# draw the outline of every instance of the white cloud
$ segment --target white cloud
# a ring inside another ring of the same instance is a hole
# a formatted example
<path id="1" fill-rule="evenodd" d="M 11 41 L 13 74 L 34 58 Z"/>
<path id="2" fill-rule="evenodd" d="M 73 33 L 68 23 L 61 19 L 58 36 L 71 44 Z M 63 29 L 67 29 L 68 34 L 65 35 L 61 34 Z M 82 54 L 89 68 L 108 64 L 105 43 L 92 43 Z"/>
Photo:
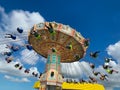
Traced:
<path id="1" fill-rule="evenodd" d="M 20 62 L 16 62 L 12 61 L 11 63 L 7 63 L 4 59 L 2 60 L 0 60 L 0 73 L 3 73 L 15 76 L 24 77 L 33 77 L 32 72 L 37 72 L 39 75 L 39 72 L 36 67 L 33 67 L 29 68 L 30 72 L 28 74 L 24 72 L 26 68 L 24 68 L 24 65 L 22 69 L 23 70 L 19 70 L 17 67 L 16 69 L 14 65 L 17 63 L 20 63 L 18 64 L 22 65 Z M 34 69 L 33 70 L 33 68 L 34 68 Z"/>
<path id="2" fill-rule="evenodd" d="M 7 13 L 5 12 L 4 8 L 0 6 L 0 35 L 1 33 L 0 38 L 0 43 L 1 41 L 0 45 L 1 44 L 12 42 L 15 42 L 17 41 L 18 44 L 18 41 L 21 41 L 20 43 L 24 43 L 22 41 L 23 41 L 27 39 L 28 33 L 32 26 L 35 24 L 42 22 L 46 21 L 45 20 L 40 14 L 39 12 L 32 12 L 20 10 L 12 10 L 11 12 Z M 17 34 L 17 38 L 16 41 L 15 40 L 7 39 L 4 38 L 4 37 L 6 33 L 13 33 Z M 24 30 L 24 34 L 22 35 L 18 34 L 16 28 L 18 27 L 22 27 Z"/>
<path id="3" fill-rule="evenodd" d="M 83 61 L 84 62 L 80 62 L 66 63 L 62 63 L 61 65 L 61 69 L 62 73 L 65 77 L 72 78 L 82 78 L 83 74 L 87 74 L 85 75 L 90 76 L 92 72 L 92 71 L 88 63 Z"/>
<path id="4" fill-rule="evenodd" d="M 3 7 L 0 7 L 0 13 L 2 17 L 2 22 L 0 23 L 2 28 L 4 28 L 4 30 L 11 31 L 16 31 L 16 28 L 20 26 L 24 28 L 24 30 L 28 31 L 33 25 L 38 23 L 43 22 L 45 21 L 43 17 L 41 16 L 39 12 L 32 12 L 20 10 L 13 10 L 9 13 L 7 13 L 9 14 L 5 13 L 5 11 Z"/>
<path id="5" fill-rule="evenodd" d="M 39 75 L 39 72 L 37 68 L 35 67 L 31 67 L 30 70 L 32 72 L 38 73 Z"/>
<path id="6" fill-rule="evenodd" d="M 113 89 L 115 87 L 120 87 L 119 84 L 120 86 L 120 78 L 119 80 L 120 76 L 120 41 L 119 41 L 114 44 L 109 45 L 106 50 L 107 50 L 108 55 L 112 56 L 118 63 L 114 62 L 116 61 L 112 61 L 109 63 L 112 67 L 113 66 L 114 69 L 119 71 L 119 73 L 118 74 L 114 74 L 109 77 L 110 78 L 110 82 L 108 83 L 110 83 L 108 87 L 105 88 L 111 87 Z M 107 85 L 107 83 L 104 84 Z"/>
<path id="7" fill-rule="evenodd" d="M 21 45 L 21 44 L 23 45 L 25 40 L 24 39 L 28 40 L 27 39 L 28 35 L 27 35 L 31 27 L 35 24 L 42 22 L 44 22 L 45 21 L 43 17 L 39 14 L 41 13 L 36 12 L 32 12 L 20 10 L 13 10 L 9 13 L 6 13 L 4 8 L 0 6 L 0 17 L 1 15 L 0 22 L 1 20 L 0 25 L 0 45 L 5 44 L 11 43 L 12 42 L 17 43 Z M 21 58 L 25 63 L 33 65 L 36 64 L 39 58 L 37 54 L 33 51 L 30 51 L 26 49 L 21 52 L 22 57 Z M 12 40 L 4 37 L 6 33 L 16 33 L 18 37 L 17 36 L 17 40 Z M 27 34 L 26 33 L 24 37 L 24 35 L 20 35 L 18 34 L 16 29 L 17 27 L 21 27 L 23 28 L 25 32 L 23 33 L 27 32 Z M 3 46 L 1 47 L 3 51 L 3 47 L 5 51 L 5 48 Z M 43 58 L 39 59 L 42 61 Z M 31 55 L 28 55 L 29 54 Z M 29 56 L 26 56 L 27 55 Z"/>
<path id="8" fill-rule="evenodd" d="M 38 54 L 34 51 L 32 49 L 31 51 L 27 49 L 23 50 L 21 53 L 22 57 L 21 60 L 26 63 L 31 65 L 35 65 L 37 62 L 39 58 Z"/>
<path id="9" fill-rule="evenodd" d="M 117 70 L 119 73 L 114 73 L 110 75 L 109 73 L 108 76 L 109 74 L 108 81 L 105 81 L 101 83 L 104 84 L 104 85 L 106 89 L 107 90 L 113 90 L 115 86 L 116 87 L 120 87 L 119 84 L 120 86 L 120 78 L 119 80 L 120 77 L 120 41 L 119 41 L 116 43 L 108 46 L 106 50 L 107 50 L 108 55 L 112 56 L 117 62 L 113 61 L 111 61 L 110 60 L 109 65 L 112 66 L 112 69 Z M 103 66 L 100 66 L 96 69 L 99 71 L 107 74 L 106 71 L 101 67 Z"/>
<path id="10" fill-rule="evenodd" d="M 112 56 L 113 58 L 117 60 L 120 65 L 120 41 L 117 42 L 117 43 L 109 45 L 107 48 L 107 51 L 108 55 Z"/>
<path id="11" fill-rule="evenodd" d="M 83 77 L 84 74 L 86 77 L 91 76 L 97 77 L 96 78 L 98 80 L 98 84 L 99 83 L 104 85 L 106 90 L 113 90 L 114 87 L 119 87 L 120 83 L 120 79 L 117 79 L 120 77 L 120 66 L 114 61 L 110 61 L 109 65 L 113 66 L 113 69 L 117 70 L 118 72 L 119 70 L 119 73 L 117 73 L 109 74 L 105 71 L 101 65 L 97 68 L 95 68 L 95 71 L 99 71 L 103 74 L 108 74 L 109 77 L 108 76 L 108 81 L 102 81 L 98 78 L 101 76 L 96 76 L 98 77 L 95 76 L 93 75 L 92 70 L 87 62 L 82 61 L 82 62 L 67 63 L 62 63 L 61 66 L 62 66 L 61 68 L 63 75 L 64 75 L 69 78 L 74 78 L 74 79 Z"/>
<path id="12" fill-rule="evenodd" d="M 29 82 L 31 81 L 27 79 L 29 78 L 17 78 L 7 75 L 5 75 L 4 78 L 11 81 L 16 82 Z"/>
<path id="13" fill-rule="evenodd" d="M 46 63 L 46 58 L 40 56 L 33 50 L 29 51 L 31 50 L 25 49 L 22 51 L 21 52 L 22 57 L 20 58 L 22 62 L 27 63 L 25 64 L 35 65 L 38 61 L 42 61 L 42 62 Z"/>
<path id="14" fill-rule="evenodd" d="M 119 70 L 120 66 L 115 63 L 115 61 L 111 61 L 109 65 L 113 66 L 113 69 L 119 71 L 119 73 L 108 74 L 102 67 L 103 66 L 100 66 L 94 70 L 99 71 L 104 74 L 106 74 L 108 75 L 108 81 L 104 80 L 106 81 L 100 81 L 99 79 L 99 83 L 103 84 L 105 86 L 106 90 L 113 90 L 114 87 L 119 87 L 120 83 L 120 79 L 118 79 L 120 76 L 120 68 Z M 98 79 L 100 78 L 98 77 L 97 77 Z"/>
<path id="15" fill-rule="evenodd" d="M 11 12 L 7 13 L 6 13 L 4 8 L 0 6 L 0 47 L 1 45 L 0 50 L 1 48 L 0 53 L 4 51 L 6 51 L 6 47 L 5 49 L 6 44 L 11 43 L 11 42 L 18 43 L 23 45 L 25 43 L 23 43 L 27 37 L 29 35 L 27 35 L 31 27 L 35 24 L 42 22 L 46 21 L 45 20 L 40 14 L 41 13 L 36 12 L 32 12 L 21 10 L 12 10 Z M 7 64 L 4 60 L 0 60 L 0 72 L 9 73 L 12 75 L 21 76 L 26 76 L 26 74 L 25 75 L 23 70 L 26 68 L 20 71 L 14 68 L 14 66 L 15 62 L 13 62 L 9 64 Z M 37 54 L 33 51 L 29 51 L 26 49 L 19 53 L 23 54 L 22 55 L 22 57 L 18 57 L 17 55 L 17 58 L 22 58 L 24 62 L 26 62 L 28 64 L 32 64 L 32 65 L 36 64 L 39 58 L 40 60 L 43 58 L 40 59 Z M 18 35 L 17 40 L 12 40 L 4 37 L 6 33 L 11 33 L 9 34 L 14 33 Z M 18 31 L 15 29 L 18 27 L 22 27 L 24 30 L 24 34 L 20 35 L 20 34 L 16 32 Z M 2 56 L 0 56 L 0 59 L 4 59 L 4 57 Z M 27 58 L 26 55 L 28 54 L 24 54 L 26 53 L 30 54 Z M 32 76 L 28 74 L 27 75 L 28 76 Z M 27 34 L 25 33 L 26 31 L 27 33 Z M 28 60 L 29 58 L 29 62 Z M 15 58 L 16 60 L 16 57 Z"/>
<path id="16" fill-rule="evenodd" d="M 0 47 L 0 54 L 2 54 L 4 52 L 10 52 L 10 49 L 6 48 L 8 46 L 5 44 L 1 44 Z"/>

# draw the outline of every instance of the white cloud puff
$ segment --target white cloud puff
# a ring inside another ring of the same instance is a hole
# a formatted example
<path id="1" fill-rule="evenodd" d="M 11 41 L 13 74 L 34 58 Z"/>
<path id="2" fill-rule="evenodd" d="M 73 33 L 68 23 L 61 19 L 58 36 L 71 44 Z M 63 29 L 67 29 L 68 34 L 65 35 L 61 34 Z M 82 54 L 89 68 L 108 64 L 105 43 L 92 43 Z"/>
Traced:
<path id="1" fill-rule="evenodd" d="M 97 68 L 93 69 L 96 71 L 98 71 L 102 73 L 103 74 L 108 74 L 108 80 L 109 81 L 103 80 L 105 81 L 102 81 L 98 78 L 100 78 L 99 74 L 97 77 L 93 75 L 92 71 L 94 71 L 90 68 L 89 63 L 83 61 L 81 62 L 66 63 L 62 63 L 61 66 L 62 66 L 61 69 L 63 75 L 65 75 L 65 77 L 70 78 L 78 79 L 85 76 L 87 77 L 92 76 L 94 77 L 99 81 L 97 82 L 104 85 L 106 90 L 113 90 L 114 87 L 119 87 L 120 84 L 120 80 L 118 78 L 120 77 L 120 67 L 115 61 L 111 61 L 110 60 L 109 65 L 113 67 L 112 69 L 117 70 L 119 73 L 117 73 L 109 74 L 105 71 L 101 65 Z"/>
<path id="2" fill-rule="evenodd" d="M 101 81 L 99 80 L 100 83 L 104 85 L 106 90 L 113 90 L 115 86 L 116 87 L 119 87 L 120 83 L 120 79 L 118 79 L 120 76 L 120 68 L 119 70 L 120 66 L 116 64 L 114 67 L 113 65 L 113 69 L 118 71 L 119 73 L 108 74 L 102 67 L 103 66 L 98 66 L 100 67 L 96 68 L 96 71 L 100 71 L 101 73 L 109 75 L 108 76 L 108 81 L 104 80 L 106 81 Z M 115 64 L 115 62 L 113 61 L 111 62 Z M 99 78 L 98 76 L 97 78 Z"/>
<path id="3" fill-rule="evenodd" d="M 83 61 L 84 62 L 80 62 L 66 63 L 62 63 L 61 66 L 61 71 L 64 76 L 68 78 L 82 78 L 83 74 L 87 74 L 85 75 L 90 76 L 92 72 L 92 71 L 88 63 Z"/>
<path id="4" fill-rule="evenodd" d="M 37 72 L 39 75 L 39 72 L 36 67 L 33 67 L 29 68 L 30 72 L 28 73 L 23 72 L 27 69 L 25 67 L 24 69 L 24 65 L 22 69 L 22 70 L 17 69 L 19 68 L 15 68 L 15 64 L 20 63 L 18 64 L 23 65 L 19 62 L 16 62 L 12 61 L 11 63 L 7 63 L 6 61 L 2 59 L 2 61 L 0 58 L 0 73 L 4 73 L 10 75 L 22 77 L 33 77 L 32 72 Z M 34 68 L 34 69 L 33 70 L 33 68 Z"/>
<path id="5" fill-rule="evenodd" d="M 44 22 L 45 20 L 40 14 L 39 12 L 32 12 L 21 10 L 12 10 L 11 12 L 7 13 L 5 12 L 4 8 L 0 6 L 0 35 L 1 33 L 0 38 L 0 42 L 1 42 L 0 44 L 4 44 L 12 42 L 16 42 L 17 41 L 18 44 L 18 41 L 22 43 L 23 43 L 22 41 L 27 39 L 29 30 L 30 30 L 33 25 L 41 22 Z M 10 34 L 8 33 L 12 34 L 16 34 L 17 35 L 17 39 L 15 40 L 7 39 L 9 38 L 4 38 L 5 34 Z M 23 35 L 19 35 L 19 32 L 18 34 L 16 28 L 19 27 L 20 27 L 24 29 L 24 33 Z"/>
<path id="6" fill-rule="evenodd" d="M 4 52 L 10 52 L 10 49 L 5 47 L 7 47 L 7 45 L 5 44 L 0 44 L 0 54 L 2 54 Z"/>
<path id="7" fill-rule="evenodd" d="M 4 78 L 11 81 L 16 82 L 29 82 L 31 81 L 27 79 L 29 78 L 17 78 L 7 75 L 5 75 Z"/>
<path id="8" fill-rule="evenodd" d="M 117 64 L 115 61 L 111 61 L 109 64 L 112 66 L 113 66 L 114 69 L 119 71 L 119 73 L 117 74 L 110 75 L 109 79 L 110 77 L 109 86 L 107 87 L 111 87 L 113 89 L 115 87 L 120 87 L 119 84 L 120 86 L 120 79 L 117 78 L 120 78 L 120 41 L 119 41 L 114 44 L 109 45 L 106 50 L 107 50 L 108 55 L 112 56 L 117 62 Z M 105 85 L 109 84 L 107 83 L 107 81 Z M 109 88 L 107 89 L 109 90 Z"/>
<path id="9" fill-rule="evenodd" d="M 45 20 L 40 14 L 39 12 L 32 12 L 21 10 L 12 10 L 11 12 L 7 13 L 6 13 L 4 8 L 0 6 L 0 54 L 6 51 L 9 51 L 9 49 L 6 49 L 6 44 L 13 42 L 15 42 L 15 43 L 20 41 L 25 41 L 23 40 L 27 39 L 28 33 L 31 27 L 35 24 L 42 22 L 46 21 Z M 23 65 L 23 70 L 19 70 L 13 66 L 17 63 L 20 63 L 22 65 L 21 63 L 16 61 L 12 61 L 12 62 L 8 64 L 5 60 L 5 57 L 1 55 L 0 58 L 0 73 L 4 73 L 10 75 L 23 77 L 32 77 L 32 73 L 33 71 L 38 72 L 37 69 L 34 70 L 32 69 L 33 67 L 29 68 L 30 69 L 30 73 L 28 74 L 24 73 L 24 71 L 26 68 L 25 69 Z M 37 54 L 33 51 L 29 52 L 32 55 L 32 59 L 29 54 L 29 57 L 25 57 L 26 54 L 25 53 L 29 51 L 26 50 L 26 49 L 19 53 L 23 56 L 18 59 L 23 58 L 25 63 L 25 60 L 27 60 L 26 63 L 29 64 L 33 65 L 36 64 L 37 60 L 39 59 Z M 5 39 L 5 34 L 9 34 L 8 33 L 12 34 L 14 33 L 18 36 L 17 39 L 18 40 L 13 40 L 6 38 Z M 22 27 L 24 30 L 24 34 L 22 35 L 19 34 L 16 29 L 18 27 Z M 25 37 L 20 37 L 20 36 L 24 36 Z M 27 59 L 30 59 L 29 62 Z M 26 80 L 24 78 L 22 79 Z M 21 43 L 24 44 L 23 42 Z M 37 68 L 35 67 L 33 68 Z"/>
<path id="10" fill-rule="evenodd" d="M 119 41 L 114 44 L 109 45 L 106 50 L 107 50 L 108 55 L 110 55 L 115 59 L 117 60 L 120 65 L 120 41 Z"/>
<path id="11" fill-rule="evenodd" d="M 5 13 L 5 11 L 3 7 L 0 7 L 0 13 L 2 18 L 1 19 L 1 23 L 0 21 L 1 27 L 3 30 L 11 31 L 15 31 L 17 27 L 21 27 L 25 30 L 28 31 L 33 25 L 38 23 L 46 21 L 44 19 L 40 14 L 41 13 L 36 12 L 32 12 L 20 10 L 13 10 L 9 13 L 7 13 L 9 14 Z"/>
<path id="12" fill-rule="evenodd" d="M 21 60 L 22 61 L 26 63 L 31 65 L 35 65 L 37 62 L 39 58 L 38 54 L 34 51 L 32 49 L 31 51 L 27 49 L 26 49 L 22 51 L 21 54 L 22 55 Z"/>

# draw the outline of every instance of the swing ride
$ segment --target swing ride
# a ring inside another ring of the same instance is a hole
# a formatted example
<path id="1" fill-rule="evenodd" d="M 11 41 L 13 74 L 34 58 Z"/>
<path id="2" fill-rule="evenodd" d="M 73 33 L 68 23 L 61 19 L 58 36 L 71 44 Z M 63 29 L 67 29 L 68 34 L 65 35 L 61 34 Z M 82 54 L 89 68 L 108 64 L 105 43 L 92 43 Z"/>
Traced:
<path id="1" fill-rule="evenodd" d="M 104 90 L 104 88 L 102 85 L 94 84 L 95 85 L 89 84 L 82 85 L 77 84 L 77 86 L 74 84 L 70 84 L 66 83 L 63 81 L 64 77 L 61 73 L 60 67 L 60 63 L 71 63 L 79 60 L 84 57 L 85 53 L 89 43 L 87 39 L 86 39 L 79 33 L 75 30 L 69 26 L 54 22 L 47 22 L 43 23 L 40 23 L 33 26 L 28 37 L 28 41 L 31 46 L 32 44 L 33 49 L 39 54 L 44 57 L 47 58 L 46 70 L 45 71 L 40 77 L 40 81 L 39 81 L 35 83 L 34 88 L 36 88 L 40 90 L 65 90 L 63 89 L 69 90 L 96 90 L 96 89 L 100 90 Z M 94 89 L 93 88 L 94 86 Z M 90 89 L 91 88 L 93 89 Z"/>

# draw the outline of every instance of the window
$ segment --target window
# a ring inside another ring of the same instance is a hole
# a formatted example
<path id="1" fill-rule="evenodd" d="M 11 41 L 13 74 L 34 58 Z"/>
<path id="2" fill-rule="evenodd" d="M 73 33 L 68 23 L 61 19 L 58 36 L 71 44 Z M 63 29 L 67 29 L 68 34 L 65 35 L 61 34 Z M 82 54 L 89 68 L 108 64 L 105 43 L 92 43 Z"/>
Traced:
<path id="1" fill-rule="evenodd" d="M 56 55 L 53 55 L 52 58 L 52 63 L 56 63 Z"/>
<path id="2" fill-rule="evenodd" d="M 54 72 L 51 72 L 51 77 L 54 77 Z"/>

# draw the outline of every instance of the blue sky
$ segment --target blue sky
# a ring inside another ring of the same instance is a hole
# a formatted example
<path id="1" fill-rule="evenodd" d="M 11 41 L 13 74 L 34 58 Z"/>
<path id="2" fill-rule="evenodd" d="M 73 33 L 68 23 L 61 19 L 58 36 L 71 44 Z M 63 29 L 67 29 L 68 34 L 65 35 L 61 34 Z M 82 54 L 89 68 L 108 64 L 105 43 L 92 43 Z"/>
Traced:
<path id="1" fill-rule="evenodd" d="M 86 38 L 90 38 L 90 45 L 87 51 L 86 55 L 83 59 L 83 60 L 95 63 L 99 70 L 101 70 L 102 69 L 98 67 L 104 63 L 104 57 L 110 57 L 114 58 L 114 62 L 117 68 L 120 64 L 120 53 L 118 52 L 120 49 L 120 43 L 119 45 L 120 37 L 120 4 L 119 6 L 120 1 L 118 0 L 92 0 L 75 0 L 77 1 L 71 0 L 51 0 L 53 1 L 47 0 L 29 0 L 31 1 L 25 0 L 16 0 L 12 1 L 8 0 L 0 0 L 0 5 L 3 9 L 4 7 L 4 12 L 0 11 L 0 13 L 5 13 L 7 15 L 12 18 L 14 17 L 14 13 L 11 12 L 14 11 L 18 14 L 17 10 L 22 10 L 23 12 L 21 13 L 26 13 L 23 11 L 28 11 L 31 16 L 26 19 L 31 19 L 33 11 L 35 13 L 36 17 L 42 21 L 54 21 L 65 24 L 69 25 L 74 28 L 79 32 Z M 33 90 L 32 86 L 33 84 L 36 79 L 34 78 L 30 78 L 29 76 L 30 82 L 16 82 L 10 81 L 5 78 L 6 73 L 0 73 L 0 81 L 2 85 L 1 84 L 0 90 L 6 90 L 10 89 L 14 90 L 19 89 L 19 90 L 24 89 L 29 90 Z M 31 65 L 24 62 L 22 63 L 27 67 L 34 67 L 34 66 L 38 68 L 38 71 L 43 72 L 44 70 L 44 66 L 45 62 L 41 61 L 37 61 L 37 64 Z M 97 49 L 101 51 L 99 56 L 100 57 L 95 60 L 94 60 L 89 57 L 89 53 L 92 51 L 97 51 Z M 109 82 L 112 84 L 116 84 L 120 85 L 120 82 Z M 2 21 L 2 15 L 0 14 L 0 23 L 4 23 Z M 118 87 L 119 86 L 115 85 L 109 89 L 107 90 L 109 90 L 114 87 Z M 19 76 L 15 76 L 15 78 L 19 78 Z M 18 21 L 14 21 L 15 23 L 20 22 Z M 36 19 L 35 23 L 40 21 L 38 21 Z M 45 20 L 41 20 L 42 17 Z M 118 88 L 117 88 L 113 90 L 118 90 Z M 6 86 L 6 83 L 10 83 L 8 84 Z M 31 25 L 30 23 L 28 26 Z M 33 21 L 35 21 L 34 20 L 30 20 Z M 38 58 L 41 59 L 41 57 Z M 117 76 L 120 77 L 120 75 Z M 27 26 L 22 26 L 25 27 Z M 1 26 L 0 29 L 1 31 Z"/>

